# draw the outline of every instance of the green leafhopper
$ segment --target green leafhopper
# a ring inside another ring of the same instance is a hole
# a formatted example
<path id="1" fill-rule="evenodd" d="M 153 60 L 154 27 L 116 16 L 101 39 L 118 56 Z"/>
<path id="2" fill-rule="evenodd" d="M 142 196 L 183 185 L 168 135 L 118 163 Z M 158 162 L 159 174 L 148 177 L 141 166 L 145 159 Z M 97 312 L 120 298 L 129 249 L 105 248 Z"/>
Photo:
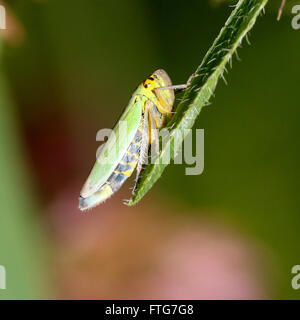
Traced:
<path id="1" fill-rule="evenodd" d="M 95 164 L 80 193 L 79 207 L 82 211 L 93 207 L 101 203 L 107 199 L 117 191 L 136 168 L 137 170 L 137 181 L 143 165 L 148 155 L 149 146 L 154 144 L 158 147 L 159 141 L 158 137 L 153 129 L 162 129 L 166 124 L 166 120 L 171 117 L 175 98 L 174 89 L 184 89 L 186 85 L 173 86 L 169 77 L 164 70 L 160 69 L 149 76 L 145 81 L 141 83 L 133 94 L 125 110 L 102 149 L 98 156 Z M 122 130 L 125 124 L 126 129 Z"/>

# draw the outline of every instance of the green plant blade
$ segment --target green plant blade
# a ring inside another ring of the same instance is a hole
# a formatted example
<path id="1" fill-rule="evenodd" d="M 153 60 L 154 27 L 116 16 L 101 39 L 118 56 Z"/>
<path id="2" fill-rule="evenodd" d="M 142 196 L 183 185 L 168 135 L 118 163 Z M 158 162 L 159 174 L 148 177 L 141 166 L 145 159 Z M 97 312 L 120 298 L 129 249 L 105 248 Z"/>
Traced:
<path id="1" fill-rule="evenodd" d="M 232 57 L 246 35 L 253 26 L 258 16 L 262 11 L 268 0 L 240 0 L 236 6 L 209 50 L 205 56 L 202 62 L 196 71 L 196 75 L 187 89 L 180 104 L 178 105 L 175 115 L 169 123 L 168 128 L 171 132 L 169 140 L 164 146 L 155 164 L 150 164 L 146 166 L 139 181 L 137 189 L 131 200 L 127 204 L 132 206 L 142 199 L 145 194 L 147 193 L 162 174 L 167 165 L 163 161 L 167 153 L 171 152 L 171 155 L 177 154 L 184 138 L 184 130 L 192 128 L 203 107 L 207 104 L 212 95 L 220 77 L 222 76 L 226 65 Z M 175 135 L 172 135 L 172 129 L 176 129 L 182 131 L 182 138 L 179 142 L 177 136 L 175 145 Z"/>

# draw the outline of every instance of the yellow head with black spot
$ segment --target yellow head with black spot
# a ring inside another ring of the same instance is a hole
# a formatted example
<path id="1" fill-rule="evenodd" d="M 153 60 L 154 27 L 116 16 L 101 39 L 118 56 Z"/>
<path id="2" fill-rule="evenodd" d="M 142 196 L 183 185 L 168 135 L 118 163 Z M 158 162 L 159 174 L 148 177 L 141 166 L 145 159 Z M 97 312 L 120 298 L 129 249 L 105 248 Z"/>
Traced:
<path id="1" fill-rule="evenodd" d="M 154 75 L 150 75 L 143 83 L 144 88 L 150 90 L 151 90 L 155 89 L 158 85 L 157 80 L 156 82 L 157 78 L 157 75 L 155 78 Z"/>
<path id="2" fill-rule="evenodd" d="M 157 89 L 159 88 L 172 86 L 172 83 L 167 73 L 163 69 L 159 69 L 149 76 L 142 84 L 145 89 L 152 92 L 155 96 L 157 100 L 155 104 L 159 111 L 163 114 L 167 114 L 170 118 L 172 114 L 171 114 L 175 98 L 174 91 L 173 89 Z"/>

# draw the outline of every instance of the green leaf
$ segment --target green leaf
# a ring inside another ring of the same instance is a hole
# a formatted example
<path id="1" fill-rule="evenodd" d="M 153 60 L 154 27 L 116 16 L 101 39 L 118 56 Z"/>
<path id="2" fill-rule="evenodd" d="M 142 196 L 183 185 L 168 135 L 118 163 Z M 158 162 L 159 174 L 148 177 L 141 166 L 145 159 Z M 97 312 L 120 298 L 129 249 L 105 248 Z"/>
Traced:
<path id="1" fill-rule="evenodd" d="M 184 138 L 184 129 L 189 129 L 193 128 L 194 124 L 202 109 L 209 101 L 212 96 L 216 86 L 225 69 L 226 64 L 228 63 L 246 35 L 253 26 L 258 16 L 262 11 L 268 0 L 240 0 L 236 6 L 216 39 L 204 58 L 201 64 L 196 71 L 195 76 L 186 90 L 182 100 L 178 106 L 175 114 L 169 123 L 167 128 L 170 130 L 170 138 L 164 145 L 158 158 L 155 164 L 150 164 L 146 166 L 138 183 L 137 189 L 131 200 L 127 204 L 131 206 L 140 201 L 162 174 L 167 165 L 163 161 L 169 151 L 173 155 L 178 153 Z M 172 135 L 172 129 L 176 129 L 182 131 L 182 139 L 178 142 L 178 136 Z"/>

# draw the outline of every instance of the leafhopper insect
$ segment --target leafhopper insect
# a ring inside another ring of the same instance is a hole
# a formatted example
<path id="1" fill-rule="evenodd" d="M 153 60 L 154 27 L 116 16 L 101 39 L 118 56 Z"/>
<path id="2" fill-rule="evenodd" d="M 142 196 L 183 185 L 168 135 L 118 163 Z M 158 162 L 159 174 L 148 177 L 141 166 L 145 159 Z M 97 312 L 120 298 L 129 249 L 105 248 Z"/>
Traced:
<path id="1" fill-rule="evenodd" d="M 168 118 L 171 118 L 175 98 L 174 89 L 185 89 L 190 81 L 184 85 L 173 86 L 169 77 L 164 70 L 160 69 L 149 76 L 145 81 L 141 83 L 133 94 L 125 110 L 102 149 L 98 156 L 95 164 L 80 193 L 79 204 L 79 209 L 84 210 L 92 208 L 106 200 L 115 193 L 132 174 L 135 169 L 137 169 L 136 183 L 140 174 L 143 165 L 148 156 L 149 146 L 154 145 L 159 149 L 159 138 L 156 130 L 151 129 L 160 129 L 164 127 Z M 126 128 L 125 132 L 121 130 L 124 124 Z"/>

